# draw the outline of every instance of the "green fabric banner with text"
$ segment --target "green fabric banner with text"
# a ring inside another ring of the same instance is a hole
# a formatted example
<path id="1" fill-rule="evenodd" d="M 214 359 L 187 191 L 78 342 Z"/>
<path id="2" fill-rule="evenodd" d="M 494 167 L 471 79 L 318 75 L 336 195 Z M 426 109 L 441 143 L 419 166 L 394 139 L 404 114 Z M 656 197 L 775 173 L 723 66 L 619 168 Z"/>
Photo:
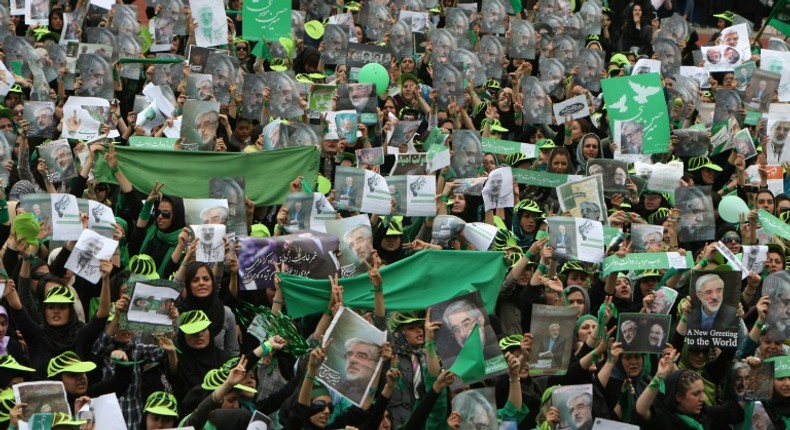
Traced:
<path id="1" fill-rule="evenodd" d="M 603 260 L 602 267 L 602 273 L 604 277 L 614 272 L 623 272 L 633 270 L 643 270 L 647 268 L 661 270 L 673 267 L 685 269 L 694 267 L 694 261 L 690 252 L 683 256 L 677 253 L 629 253 L 625 257 L 621 258 L 616 255 L 609 256 Z M 684 262 L 686 267 L 677 267 L 683 265 Z"/>
<path id="2" fill-rule="evenodd" d="M 524 184 L 528 185 L 554 188 L 572 181 L 582 178 L 582 176 L 571 175 L 552 173 L 532 170 L 513 168 L 512 173 L 513 177 L 516 178 L 519 184 Z"/>
<path id="3" fill-rule="evenodd" d="M 146 195 L 157 181 L 166 183 L 163 193 L 188 198 L 208 198 L 209 179 L 213 177 L 232 176 L 243 176 L 245 180 L 245 195 L 259 205 L 273 205 L 283 203 L 289 190 L 289 183 L 301 175 L 307 184 L 316 184 L 319 164 L 319 152 L 315 146 L 308 146 L 251 153 L 227 153 L 196 151 L 187 151 L 135 148 L 115 146 L 120 169 L 134 186 Z M 103 157 L 98 157 L 95 172 L 97 179 L 102 182 L 117 183 Z"/>
<path id="4" fill-rule="evenodd" d="M 500 288 L 506 273 L 502 252 L 480 251 L 426 250 L 380 269 L 382 278 L 385 303 L 388 311 L 412 311 L 423 310 L 434 304 L 469 292 L 480 291 L 487 313 L 493 313 Z M 326 310 L 329 301 L 331 289 L 329 281 L 311 279 L 280 273 L 281 287 L 284 295 L 289 316 L 296 318 Z M 344 307 L 374 309 L 372 286 L 367 275 L 339 279 L 343 288 Z"/>
<path id="5" fill-rule="evenodd" d="M 763 209 L 759 209 L 758 214 L 758 218 L 761 225 L 764 228 L 770 233 L 780 237 L 786 240 L 790 240 L 790 226 L 782 221 L 778 218 L 772 215 Z"/>

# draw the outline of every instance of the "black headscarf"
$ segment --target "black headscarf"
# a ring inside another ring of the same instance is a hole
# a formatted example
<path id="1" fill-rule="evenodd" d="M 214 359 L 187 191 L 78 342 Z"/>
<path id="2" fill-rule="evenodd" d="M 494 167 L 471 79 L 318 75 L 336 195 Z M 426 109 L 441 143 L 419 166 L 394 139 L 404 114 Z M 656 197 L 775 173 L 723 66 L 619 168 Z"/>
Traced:
<path id="1" fill-rule="evenodd" d="M 206 313 L 211 321 L 209 328 L 212 337 L 218 335 L 222 330 L 224 324 L 225 314 L 224 306 L 217 296 L 217 288 L 211 268 L 208 264 L 199 262 L 193 262 L 187 267 L 184 282 L 184 287 L 186 291 L 186 297 L 178 306 L 179 313 L 183 313 L 192 310 L 200 310 Z M 210 295 L 204 298 L 198 298 L 192 292 L 190 286 L 192 280 L 196 275 L 200 268 L 205 268 L 208 272 L 212 279 L 212 290 Z"/>
<path id="2" fill-rule="evenodd" d="M 185 394 L 192 388 L 202 383 L 204 376 L 211 370 L 219 367 L 230 358 L 227 353 L 215 347 L 213 336 L 209 335 L 209 342 L 206 348 L 200 350 L 191 348 L 186 341 L 185 334 L 179 329 L 177 337 L 177 345 L 180 352 L 178 359 L 178 377 L 174 385 L 174 393 L 177 398 L 183 399 Z"/>

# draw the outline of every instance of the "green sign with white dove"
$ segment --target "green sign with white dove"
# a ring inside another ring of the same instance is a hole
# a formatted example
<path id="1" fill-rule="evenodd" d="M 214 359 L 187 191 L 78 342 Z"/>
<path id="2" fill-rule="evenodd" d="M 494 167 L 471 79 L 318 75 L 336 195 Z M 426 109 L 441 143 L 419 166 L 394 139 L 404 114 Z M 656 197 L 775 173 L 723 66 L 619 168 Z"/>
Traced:
<path id="1" fill-rule="evenodd" d="M 623 77 L 602 79 L 601 83 L 607 107 L 610 124 L 635 123 L 641 125 L 641 136 L 642 142 L 630 143 L 637 145 L 641 144 L 643 154 L 667 153 L 668 149 L 670 133 L 668 111 L 661 80 L 658 73 L 650 73 Z M 624 142 L 615 142 L 620 146 Z"/>

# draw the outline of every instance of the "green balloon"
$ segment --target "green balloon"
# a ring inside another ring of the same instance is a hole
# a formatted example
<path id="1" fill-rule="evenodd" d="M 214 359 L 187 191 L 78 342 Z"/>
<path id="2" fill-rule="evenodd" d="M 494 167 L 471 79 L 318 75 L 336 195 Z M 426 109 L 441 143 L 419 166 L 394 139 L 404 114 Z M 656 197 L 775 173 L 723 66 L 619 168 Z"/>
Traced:
<path id="1" fill-rule="evenodd" d="M 362 67 L 359 72 L 358 79 L 358 83 L 372 83 L 376 85 L 376 91 L 379 96 L 385 93 L 388 89 L 390 81 L 389 78 L 389 74 L 383 65 L 376 63 L 369 63 Z"/>
<path id="2" fill-rule="evenodd" d="M 746 203 L 740 198 L 736 196 L 725 196 L 720 202 L 718 210 L 722 219 L 730 223 L 738 223 L 740 219 L 740 214 L 748 215 L 749 209 Z"/>

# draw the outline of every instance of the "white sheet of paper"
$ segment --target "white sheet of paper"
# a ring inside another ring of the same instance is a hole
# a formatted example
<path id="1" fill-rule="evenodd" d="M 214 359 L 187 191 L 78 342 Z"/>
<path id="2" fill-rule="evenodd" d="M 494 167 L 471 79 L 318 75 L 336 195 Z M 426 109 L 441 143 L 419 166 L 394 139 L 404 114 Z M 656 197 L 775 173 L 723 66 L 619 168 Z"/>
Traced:
<path id="1" fill-rule="evenodd" d="M 9 92 L 10 88 L 14 85 L 15 81 L 13 74 L 8 70 L 2 62 L 0 62 L 0 73 L 4 77 L 3 81 L 0 81 L 0 95 L 5 96 Z"/>
<path id="2" fill-rule="evenodd" d="M 483 189 L 482 194 L 486 211 L 499 208 L 508 208 L 514 206 L 513 183 L 512 171 L 510 166 L 494 169 L 488 176 Z"/>
<path id="3" fill-rule="evenodd" d="M 385 179 L 380 175 L 368 170 L 364 170 L 365 179 L 365 183 L 361 185 L 363 188 L 362 201 L 359 211 L 372 214 L 387 215 L 391 213 L 391 203 L 389 190 Z"/>
<path id="4" fill-rule="evenodd" d="M 182 116 L 178 116 L 178 117 L 174 119 L 172 127 L 166 126 L 163 131 L 166 137 L 171 138 L 180 138 L 181 134 Z"/>
<path id="5" fill-rule="evenodd" d="M 91 399 L 90 408 L 94 413 L 95 428 L 99 428 L 109 430 L 126 430 L 127 428 L 116 393 L 111 393 L 95 398 Z"/>
<path id="6" fill-rule="evenodd" d="M 96 283 L 101 279 L 100 264 L 100 259 L 111 259 L 118 246 L 118 241 L 113 240 L 102 236 L 91 230 L 85 228 L 79 238 L 64 267 L 69 269 L 76 275 L 92 283 Z"/>
<path id="7" fill-rule="evenodd" d="M 161 306 L 163 302 L 170 301 L 175 301 L 179 295 L 177 291 L 171 288 L 148 285 L 143 282 L 137 282 L 134 287 L 133 293 L 130 299 L 129 309 L 127 315 L 128 321 L 135 322 L 140 322 L 168 326 L 172 325 L 172 321 L 169 316 L 167 309 Z"/>
<path id="8" fill-rule="evenodd" d="M 436 184 L 434 176 L 430 175 L 407 175 L 406 180 L 409 190 L 407 191 L 406 202 L 407 216 L 436 216 L 436 205 L 435 201 L 436 189 Z"/>
<path id="9" fill-rule="evenodd" d="M 155 102 L 157 107 L 164 117 L 168 117 L 172 116 L 176 109 L 164 95 L 162 92 L 160 87 L 149 83 L 143 90 L 143 94 L 151 101 Z"/>
<path id="10" fill-rule="evenodd" d="M 318 232 L 326 233 L 325 221 L 336 219 L 336 211 L 329 202 L 327 198 L 320 193 L 316 192 L 313 195 L 313 209 L 310 213 L 310 229 Z"/>
<path id="11" fill-rule="evenodd" d="M 685 257 L 679 253 L 675 252 L 668 252 L 667 257 L 669 261 L 672 268 L 679 269 L 687 269 L 688 267 L 687 262 Z"/>
<path id="12" fill-rule="evenodd" d="M 462 232 L 464 239 L 472 245 L 476 250 L 487 251 L 491 244 L 498 230 L 495 226 L 480 222 L 475 222 L 471 223 L 467 223 L 463 228 Z"/>
<path id="13" fill-rule="evenodd" d="M 569 116 L 574 120 L 590 116 L 588 101 L 585 95 L 579 95 L 557 104 L 553 104 L 554 115 L 559 120 L 564 120 Z"/>
<path id="14" fill-rule="evenodd" d="M 769 50 L 760 50 L 760 68 L 769 71 L 780 74 L 780 80 L 778 90 L 779 102 L 785 102 L 790 101 L 790 52 L 786 52 Z"/>
<path id="15" fill-rule="evenodd" d="M 113 225 L 115 222 L 114 214 L 111 208 L 99 202 L 92 200 L 88 201 L 89 212 L 88 214 L 89 220 L 88 227 L 105 237 L 112 238 L 115 231 Z"/>
<path id="16" fill-rule="evenodd" d="M 438 152 L 434 154 L 432 158 L 428 159 L 427 165 L 427 169 L 430 174 L 434 172 L 450 165 L 450 151 L 448 146 L 446 149 Z"/>
<path id="17" fill-rule="evenodd" d="M 51 194 L 52 220 L 52 235 L 54 240 L 67 241 L 79 239 L 83 230 L 76 196 L 69 194 Z"/>
<path id="18" fill-rule="evenodd" d="M 648 73 L 660 73 L 661 69 L 661 61 L 657 60 L 643 58 L 638 60 L 635 64 L 632 69 L 632 75 L 639 73 L 639 74 Z M 646 68 L 649 72 L 644 71 Z"/>
<path id="19" fill-rule="evenodd" d="M 228 32 L 225 11 L 223 2 L 219 2 L 211 0 L 190 0 L 189 3 L 193 16 L 198 25 L 194 32 L 197 46 L 202 47 L 210 47 L 228 44 Z"/>

